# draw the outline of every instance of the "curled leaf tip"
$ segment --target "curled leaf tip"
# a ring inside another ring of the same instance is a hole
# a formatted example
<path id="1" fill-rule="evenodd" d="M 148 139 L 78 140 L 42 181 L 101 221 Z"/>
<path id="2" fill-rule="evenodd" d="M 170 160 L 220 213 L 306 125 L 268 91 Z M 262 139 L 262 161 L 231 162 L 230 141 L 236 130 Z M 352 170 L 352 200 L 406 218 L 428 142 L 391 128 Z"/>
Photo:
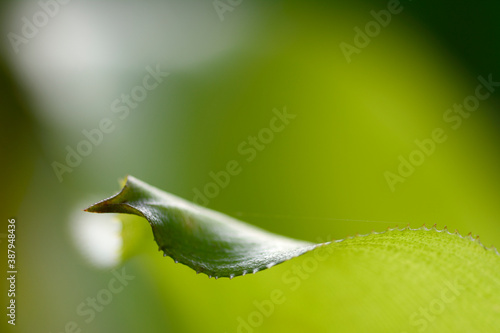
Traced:
<path id="1" fill-rule="evenodd" d="M 176 262 L 183 263 L 198 272 L 202 272 L 210 276 L 225 277 L 238 276 L 249 270 L 256 272 L 268 268 L 314 249 L 317 245 L 307 242 L 288 238 L 271 233 L 244 223 L 227 215 L 202 207 L 149 185 L 132 176 L 128 176 L 126 182 L 120 192 L 87 208 L 86 212 L 101 213 L 116 213 L 133 214 L 146 218 L 152 228 L 152 232 L 160 250 L 164 251 L 164 256 L 170 256 Z"/>

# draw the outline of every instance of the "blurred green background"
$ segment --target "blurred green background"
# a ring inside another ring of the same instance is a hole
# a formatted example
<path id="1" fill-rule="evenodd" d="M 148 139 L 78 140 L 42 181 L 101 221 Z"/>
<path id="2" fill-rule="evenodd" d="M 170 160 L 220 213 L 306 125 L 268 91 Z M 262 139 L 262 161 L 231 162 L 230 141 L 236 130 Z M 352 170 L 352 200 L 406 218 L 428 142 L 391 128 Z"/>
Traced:
<path id="1" fill-rule="evenodd" d="M 254 299 L 263 299 L 278 286 L 288 263 L 258 274 L 233 280 L 210 280 L 158 254 L 146 223 L 142 232 L 150 241 L 141 244 L 143 251 L 118 265 L 135 278 L 88 323 L 76 312 L 79 304 L 108 286 L 121 244 L 113 217 L 87 214 L 81 210 L 118 190 L 118 181 L 128 174 L 192 201 L 195 188 L 201 189 L 212 180 L 208 173 L 223 170 L 231 159 L 241 162 L 242 170 L 207 206 L 276 233 L 316 242 L 408 224 L 415 228 L 424 224 L 480 235 L 483 244 L 500 246 L 500 188 L 498 136 L 500 91 L 495 91 L 455 130 L 442 119 L 447 110 L 475 92 L 479 75 L 500 81 L 499 2 L 403 1 L 389 23 L 347 62 L 339 44 L 354 44 L 355 27 L 362 29 L 374 18 L 369 11 L 387 10 L 387 1 L 243 1 L 224 12 L 222 21 L 212 1 L 74 1 L 58 5 L 57 11 L 35 35 L 13 48 L 11 32 L 21 36 L 25 17 L 30 21 L 43 8 L 36 1 L 5 1 L 0 4 L 3 41 L 0 51 L 2 191 L 2 235 L 6 233 L 7 218 L 17 218 L 18 320 L 16 327 L 0 326 L 16 332 L 63 332 L 67 323 L 74 321 L 83 332 L 235 332 L 240 317 L 252 312 Z M 414 173 L 392 191 L 383 174 L 387 171 L 397 173 L 399 154 L 407 158 L 417 147 L 413 141 L 428 139 L 435 128 L 442 128 L 447 137 Z M 68 146 L 74 150 L 85 137 L 81 131 L 96 129 L 103 118 L 110 118 L 115 128 L 60 181 L 53 169 L 54 160 L 64 165 Z M 274 110 L 284 108 L 297 117 L 248 163 L 237 147 L 269 125 Z M 170 73 L 122 120 L 110 104 L 142 83 L 148 66 Z M 300 298 L 288 297 L 287 309 L 275 314 L 254 331 L 303 331 L 298 315 L 322 318 L 320 313 L 309 313 Z M 339 317 L 356 318 L 358 308 L 339 305 Z M 99 237 L 99 222 L 108 226 L 109 237 Z"/>

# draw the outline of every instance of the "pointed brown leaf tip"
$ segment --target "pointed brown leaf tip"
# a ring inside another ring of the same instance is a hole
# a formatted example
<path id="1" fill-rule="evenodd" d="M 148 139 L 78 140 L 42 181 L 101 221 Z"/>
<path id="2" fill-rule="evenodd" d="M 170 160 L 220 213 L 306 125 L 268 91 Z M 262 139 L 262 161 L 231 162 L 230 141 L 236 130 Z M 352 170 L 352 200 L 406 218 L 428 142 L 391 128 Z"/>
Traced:
<path id="1" fill-rule="evenodd" d="M 131 191 L 130 181 L 134 182 L 136 179 L 131 176 L 127 176 L 123 182 L 122 181 L 123 185 L 119 192 L 112 196 L 96 203 L 85 209 L 84 211 L 92 213 L 124 213 L 140 215 L 138 212 L 127 204 L 127 200 L 130 199 L 131 194 L 132 190 Z"/>

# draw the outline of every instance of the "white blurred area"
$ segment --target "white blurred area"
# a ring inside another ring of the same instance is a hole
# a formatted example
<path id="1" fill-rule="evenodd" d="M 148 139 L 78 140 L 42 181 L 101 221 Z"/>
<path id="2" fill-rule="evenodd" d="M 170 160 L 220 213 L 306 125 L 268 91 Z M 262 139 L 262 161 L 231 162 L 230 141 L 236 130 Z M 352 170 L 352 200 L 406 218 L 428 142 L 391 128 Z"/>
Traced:
<path id="1" fill-rule="evenodd" d="M 95 128 L 101 119 L 111 115 L 110 104 L 123 93 L 129 93 L 131 88 L 141 82 L 147 66 L 155 68 L 158 63 L 162 71 L 171 73 L 170 81 L 175 82 L 175 77 L 209 64 L 238 50 L 242 45 L 255 22 L 251 2 L 247 3 L 245 10 L 236 9 L 227 15 L 233 17 L 222 22 L 214 9 L 211 1 L 180 1 L 176 0 L 158 1 L 93 1 L 71 0 L 65 4 L 52 0 L 40 0 L 44 3 L 58 3 L 55 14 L 50 16 L 46 25 L 40 26 L 33 37 L 28 38 L 22 33 L 27 20 L 34 25 L 34 17 L 40 12 L 46 13 L 37 0 L 20 0 L 0 3 L 0 31 L 3 36 L 0 49 L 24 90 L 25 101 L 32 111 L 42 133 L 38 137 L 48 159 L 64 160 L 66 145 L 75 146 L 82 138 L 81 130 Z M 77 249 L 94 266 L 103 268 L 112 267 L 120 263 L 122 250 L 121 222 L 109 214 L 91 214 L 80 211 L 88 202 L 75 206 L 75 212 L 68 220 L 69 231 Z M 27 39 L 27 43 L 19 44 L 17 53 L 8 36 L 10 32 Z M 161 90 L 155 94 L 161 96 Z"/>
<path id="2" fill-rule="evenodd" d="M 121 234 L 122 230 L 122 224 L 118 218 L 112 214 L 93 214 L 84 212 L 80 209 L 88 203 L 82 203 L 76 207 L 74 212 L 70 219 L 70 230 L 71 236 L 77 249 L 90 264 L 100 269 L 111 268 L 117 265 L 121 262 L 122 256 L 123 239 Z"/>
<path id="3" fill-rule="evenodd" d="M 145 67 L 159 65 L 167 72 L 185 71 L 204 64 L 237 49 L 251 28 L 254 14 L 251 3 L 245 4 L 245 10 L 235 10 L 229 13 L 234 19 L 221 22 L 210 1 L 87 1 L 73 0 L 59 6 L 58 10 L 28 43 L 19 45 L 19 52 L 15 52 L 9 38 L 4 38 L 1 47 L 12 67 L 31 96 L 30 101 L 38 119 L 49 127 L 70 132 L 94 123 L 104 113 L 110 111 L 105 108 L 134 81 L 135 76 L 143 72 Z M 13 1 L 2 5 L 1 29 L 4 36 L 11 32 L 22 36 L 23 17 L 33 23 L 33 16 L 42 9 L 37 1 Z"/>

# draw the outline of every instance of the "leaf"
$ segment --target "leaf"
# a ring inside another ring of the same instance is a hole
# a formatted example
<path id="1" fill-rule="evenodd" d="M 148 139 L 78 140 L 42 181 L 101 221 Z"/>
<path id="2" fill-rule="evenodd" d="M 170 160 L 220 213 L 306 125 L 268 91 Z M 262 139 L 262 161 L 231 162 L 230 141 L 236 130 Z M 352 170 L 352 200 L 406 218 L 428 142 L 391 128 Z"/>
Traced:
<path id="1" fill-rule="evenodd" d="M 249 225 L 228 216 L 194 204 L 183 199 L 155 188 L 129 175 L 122 190 L 117 194 L 86 209 L 87 212 L 106 213 L 118 213 L 133 214 L 146 218 L 152 227 L 154 238 L 161 250 L 177 262 L 185 264 L 198 272 L 202 272 L 211 277 L 233 277 L 257 272 L 266 269 L 307 252 L 318 246 L 314 244 L 279 236 Z"/>
<path id="2" fill-rule="evenodd" d="M 147 219 L 151 226 L 155 240 L 165 256 L 170 256 L 174 261 L 185 264 L 198 272 L 202 272 L 211 277 L 232 277 L 260 271 L 308 252 L 319 246 L 339 247 L 339 240 L 332 243 L 314 244 L 277 235 L 249 225 L 231 217 L 200 206 L 168 193 L 162 191 L 129 175 L 122 190 L 113 196 L 89 207 L 85 211 L 99 213 L 121 213 L 138 215 Z M 435 237 L 421 232 L 431 230 L 424 227 L 420 229 L 407 228 L 401 230 L 411 231 L 412 241 L 391 235 L 389 242 L 391 248 L 418 248 L 431 246 L 430 239 Z M 447 252 L 458 240 L 451 242 L 447 237 L 438 237 L 436 241 L 443 243 L 436 247 L 436 251 Z M 376 236 L 384 233 L 374 233 L 366 235 L 355 242 L 358 249 L 380 237 Z M 454 237 L 463 239 L 457 232 Z M 495 248 L 491 249 L 499 257 Z M 481 250 L 486 249 L 481 244 Z M 474 239 L 469 235 L 470 240 Z"/>
<path id="3" fill-rule="evenodd" d="M 185 200 L 159 190 L 129 175 L 123 188 L 119 193 L 88 208 L 89 212 L 134 214 L 146 218 L 152 227 L 154 238 L 165 255 L 211 277 L 232 277 L 262 270 L 301 255 L 267 275 L 266 279 L 271 295 L 278 293 L 290 301 L 272 305 L 281 308 L 262 329 L 266 331 L 295 330 L 331 331 L 336 327 L 350 328 L 343 331 L 398 332 L 492 332 L 500 328 L 500 255 L 494 247 L 487 248 L 482 245 L 478 237 L 466 236 L 433 227 L 390 229 L 386 231 L 351 237 L 322 244 L 316 244 L 290 239 L 261 230 L 230 217 L 196 205 Z M 209 299 L 216 298 L 227 303 L 235 302 L 236 293 L 250 302 L 254 296 L 250 290 L 222 285 L 229 293 L 206 286 L 197 281 L 177 299 L 178 307 L 185 300 L 185 311 L 191 311 L 201 292 Z M 159 284 L 170 278 L 173 272 L 164 270 L 156 264 L 151 267 Z M 308 310 L 309 316 L 300 319 L 301 327 L 287 317 L 289 313 L 297 313 L 297 305 Z M 257 308 L 237 322 L 229 321 L 227 326 L 249 325 Z M 240 308 L 227 308 L 222 317 L 241 318 Z M 175 291 L 170 284 L 164 284 L 169 299 Z M 206 324 L 212 321 L 214 313 L 207 313 Z M 269 305 L 271 301 L 258 299 Z M 137 223 L 136 218 L 126 223 Z"/>

